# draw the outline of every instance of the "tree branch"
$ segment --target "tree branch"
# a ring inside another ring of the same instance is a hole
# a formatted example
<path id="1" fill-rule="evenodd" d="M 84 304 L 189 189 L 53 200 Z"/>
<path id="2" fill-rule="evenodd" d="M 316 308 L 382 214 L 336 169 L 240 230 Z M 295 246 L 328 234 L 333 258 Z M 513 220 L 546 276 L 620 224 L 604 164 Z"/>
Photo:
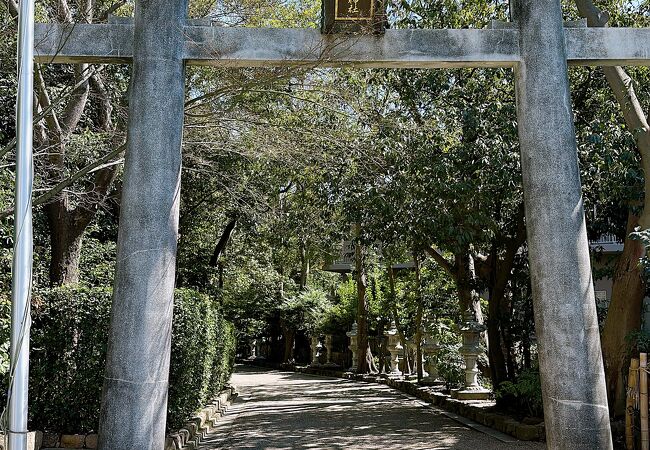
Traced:
<path id="1" fill-rule="evenodd" d="M 13 19 L 17 19 L 19 12 L 18 5 L 16 1 L 14 0 L 7 0 L 8 11 Z"/>
<path id="2" fill-rule="evenodd" d="M 56 133 L 57 136 L 61 136 L 62 133 L 58 118 L 52 106 L 41 71 L 40 66 L 38 64 L 34 73 L 36 82 L 38 86 L 38 100 L 43 111 L 49 111 L 45 116 L 46 122 L 52 133 Z"/>
<path id="3" fill-rule="evenodd" d="M 228 243 L 235 229 L 237 222 L 237 216 L 229 221 L 224 230 L 215 248 L 212 256 L 208 264 L 212 267 L 216 267 L 219 261 L 219 259 Z"/>
<path id="4" fill-rule="evenodd" d="M 93 93 L 96 94 L 99 100 L 97 110 L 100 123 L 99 122 L 99 127 L 105 131 L 109 131 L 113 129 L 112 119 L 111 116 L 113 109 L 110 97 L 106 89 L 101 76 L 99 73 L 93 72 L 89 78 L 90 88 Z"/>
<path id="5" fill-rule="evenodd" d="M 68 5 L 67 0 L 58 0 L 57 5 L 57 17 L 59 22 L 64 23 L 73 23 L 72 14 Z"/>
<path id="6" fill-rule="evenodd" d="M 603 71 L 615 97 L 620 105 L 627 127 L 631 130 L 636 140 L 637 146 L 641 159 L 642 168 L 644 173 L 644 184 L 645 192 L 650 192 L 650 128 L 633 86 L 633 81 L 621 66 L 615 67 L 602 67 Z M 581 16 L 587 19 L 588 25 L 592 27 L 605 27 L 610 15 L 596 7 L 591 0 L 575 0 Z M 650 208 L 648 204 L 650 200 L 646 195 L 643 212 L 638 223 L 645 229 L 650 227 Z"/>
<path id="7" fill-rule="evenodd" d="M 52 109 L 60 104 L 64 100 L 77 88 L 88 81 L 89 76 L 85 77 L 70 88 L 59 94 L 55 100 L 50 100 L 51 102 L 50 107 L 44 108 L 39 104 L 41 108 L 35 116 L 33 122 L 36 126 Z M 0 158 L 2 158 L 12 150 L 15 148 L 16 143 L 16 139 L 14 136 L 0 151 Z M 93 68 L 93 73 L 98 73 L 99 69 Z"/>
<path id="8" fill-rule="evenodd" d="M 127 2 L 126 0 L 123 0 L 112 4 L 106 11 L 101 14 L 100 15 L 98 19 L 101 23 L 107 20 L 109 16 L 113 13 L 118 9 L 128 3 Z"/>
<path id="9" fill-rule="evenodd" d="M 81 82 L 77 88 L 70 95 L 70 100 L 64 109 L 63 113 L 61 116 L 61 124 L 66 137 L 71 134 L 81 118 L 88 98 L 89 90 L 89 86 L 88 79 L 85 75 L 90 68 L 88 64 L 83 64 L 75 67 L 75 82 Z"/>
<path id="10" fill-rule="evenodd" d="M 455 275 L 453 271 L 453 264 L 444 257 L 438 250 L 431 246 L 429 246 L 424 249 L 440 267 L 446 272 L 450 275 L 455 278 Z"/>
<path id="11" fill-rule="evenodd" d="M 117 157 L 123 152 L 126 147 L 126 144 L 122 144 L 114 150 L 105 155 L 101 158 L 89 164 L 68 178 L 62 181 L 45 193 L 35 199 L 32 204 L 36 206 L 46 203 L 52 199 L 66 188 L 97 168 Z M 14 208 L 0 212 L 0 220 L 8 217 L 13 214 Z"/>

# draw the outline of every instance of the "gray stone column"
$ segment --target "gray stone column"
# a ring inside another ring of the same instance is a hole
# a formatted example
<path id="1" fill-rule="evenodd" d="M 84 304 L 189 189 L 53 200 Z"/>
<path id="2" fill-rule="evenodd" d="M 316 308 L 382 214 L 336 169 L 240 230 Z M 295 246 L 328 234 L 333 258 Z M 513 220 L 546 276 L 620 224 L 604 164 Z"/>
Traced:
<path id="1" fill-rule="evenodd" d="M 101 410 L 98 449 L 107 450 L 158 450 L 164 448 L 167 404 L 171 328 L 178 228 L 182 132 L 184 108 L 183 26 L 186 15 L 185 0 L 140 0 L 135 3 L 134 51 L 129 106 L 128 143 L 125 162 L 112 312 Z"/>
<path id="2" fill-rule="evenodd" d="M 522 61 L 516 70 L 517 109 L 533 296 L 548 447 L 554 449 L 607 449 L 612 447 L 606 392 L 583 207 L 568 79 L 562 15 L 560 0 L 518 0 L 515 18 L 519 23 Z"/>

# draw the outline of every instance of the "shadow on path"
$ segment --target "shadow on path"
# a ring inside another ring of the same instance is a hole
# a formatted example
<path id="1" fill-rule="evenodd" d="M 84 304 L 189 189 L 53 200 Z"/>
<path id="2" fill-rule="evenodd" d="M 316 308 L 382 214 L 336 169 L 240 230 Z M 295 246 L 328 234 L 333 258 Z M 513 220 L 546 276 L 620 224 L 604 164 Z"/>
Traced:
<path id="1" fill-rule="evenodd" d="M 386 386 L 332 378 L 318 377 L 288 372 L 271 371 L 238 365 L 231 381 L 238 388 L 240 395 L 216 428 L 200 446 L 199 450 L 238 449 L 371 449 L 395 448 L 403 450 L 428 449 L 458 449 L 479 450 L 532 448 L 540 450 L 546 448 L 540 443 L 514 442 L 505 443 L 493 437 L 468 428 L 421 405 L 417 402 Z"/>

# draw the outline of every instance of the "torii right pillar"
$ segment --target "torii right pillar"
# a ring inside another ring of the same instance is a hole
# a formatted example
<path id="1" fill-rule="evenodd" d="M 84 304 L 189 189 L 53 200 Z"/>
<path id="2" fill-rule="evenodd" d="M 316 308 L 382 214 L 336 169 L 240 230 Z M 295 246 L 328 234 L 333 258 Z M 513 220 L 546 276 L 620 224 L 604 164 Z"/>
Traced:
<path id="1" fill-rule="evenodd" d="M 560 0 L 517 0 L 514 17 L 519 26 L 521 61 L 515 70 L 518 122 L 531 275 L 547 440 L 549 449 L 612 449 L 612 442 L 604 374 L 582 198 L 568 76 L 562 12 Z"/>

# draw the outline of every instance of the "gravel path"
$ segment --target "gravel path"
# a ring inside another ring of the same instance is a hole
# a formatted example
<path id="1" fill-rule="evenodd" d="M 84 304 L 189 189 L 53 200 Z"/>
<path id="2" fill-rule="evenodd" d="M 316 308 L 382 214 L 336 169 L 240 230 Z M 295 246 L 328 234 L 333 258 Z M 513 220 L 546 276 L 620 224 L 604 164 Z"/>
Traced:
<path id="1" fill-rule="evenodd" d="M 499 435 L 510 442 L 504 442 L 494 437 L 471 429 L 425 406 L 418 401 L 386 386 L 352 381 L 238 366 L 231 382 L 237 386 L 240 395 L 216 428 L 204 441 L 198 450 L 237 449 L 384 449 L 391 448 L 403 450 L 465 449 L 469 450 L 514 449 L 525 448 L 542 450 L 546 447 L 541 443 L 513 442 L 513 438 Z"/>

